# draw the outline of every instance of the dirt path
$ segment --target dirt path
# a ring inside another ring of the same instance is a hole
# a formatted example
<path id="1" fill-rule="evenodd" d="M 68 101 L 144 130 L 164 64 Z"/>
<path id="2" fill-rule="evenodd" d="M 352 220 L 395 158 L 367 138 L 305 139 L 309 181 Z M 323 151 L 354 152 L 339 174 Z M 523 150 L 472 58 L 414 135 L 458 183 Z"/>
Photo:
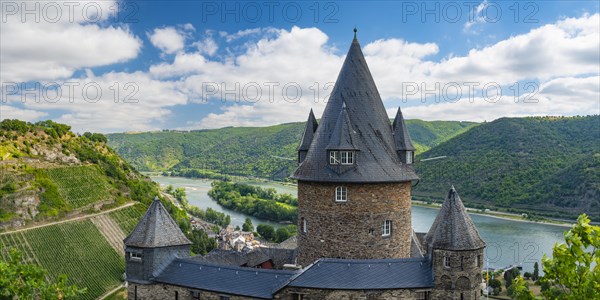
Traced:
<path id="1" fill-rule="evenodd" d="M 1 235 L 9 234 L 17 232 L 21 232 L 33 229 L 38 228 L 64 223 L 76 221 L 83 220 L 110 213 L 111 212 L 119 210 L 137 204 L 137 202 L 130 202 L 125 205 L 104 211 L 98 213 L 87 215 L 77 217 L 69 219 L 53 222 L 37 225 L 25 228 L 22 228 L 10 231 L 2 232 L 0 234 Z"/>
<path id="2" fill-rule="evenodd" d="M 105 238 L 114 249 L 124 257 L 124 248 L 123 239 L 125 238 L 125 234 L 118 225 L 109 215 L 105 214 L 91 218 L 92 223 L 94 224 Z"/>

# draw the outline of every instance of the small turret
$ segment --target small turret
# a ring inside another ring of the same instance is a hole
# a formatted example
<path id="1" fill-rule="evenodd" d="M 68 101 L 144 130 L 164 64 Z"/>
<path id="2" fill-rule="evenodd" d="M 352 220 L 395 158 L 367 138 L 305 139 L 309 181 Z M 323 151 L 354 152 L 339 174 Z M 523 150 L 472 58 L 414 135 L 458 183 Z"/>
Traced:
<path id="1" fill-rule="evenodd" d="M 401 161 L 406 164 L 412 164 L 414 161 L 414 154 L 415 148 L 412 143 L 411 139 L 409 135 L 407 127 L 405 124 L 403 116 L 400 108 L 399 107 L 396 116 L 393 122 L 392 127 L 394 139 L 395 148 L 398 154 Z"/>
<path id="2" fill-rule="evenodd" d="M 313 139 L 315 133 L 318 127 L 318 124 L 315 117 L 312 109 L 311 108 L 308 119 L 306 123 L 302 139 L 300 144 L 297 150 L 298 152 L 298 162 L 299 164 L 303 162 L 309 149 Z"/>
<path id="3" fill-rule="evenodd" d="M 124 241 L 126 256 L 126 280 L 131 283 L 148 284 L 165 267 L 175 258 L 189 257 L 190 253 L 190 242 L 170 215 L 157 197 L 156 197 L 141 220 L 138 223 L 130 235 L 125 238 Z"/>
<path id="4" fill-rule="evenodd" d="M 452 186 L 431 228 L 425 237 L 425 243 L 427 247 L 427 253 L 431 257 L 433 264 L 435 287 L 433 294 L 433 299 L 453 299 L 472 300 L 479 299 L 481 289 L 483 262 L 483 254 L 486 244 L 481 238 L 475 226 L 454 187 Z"/>

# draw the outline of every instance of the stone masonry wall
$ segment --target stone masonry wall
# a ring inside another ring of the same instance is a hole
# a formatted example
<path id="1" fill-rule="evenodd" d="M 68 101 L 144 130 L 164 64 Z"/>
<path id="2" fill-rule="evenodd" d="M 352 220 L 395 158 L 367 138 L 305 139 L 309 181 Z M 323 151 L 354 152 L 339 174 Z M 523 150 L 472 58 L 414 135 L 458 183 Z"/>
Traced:
<path id="1" fill-rule="evenodd" d="M 193 300 L 197 299 L 206 300 L 221 300 L 221 296 L 228 296 L 230 300 L 238 300 L 257 299 L 259 298 L 245 297 L 225 294 L 192 289 L 170 285 L 160 284 L 141 285 L 129 283 L 128 288 L 128 300 Z M 199 297 L 196 298 L 192 292 L 197 292 Z"/>
<path id="2" fill-rule="evenodd" d="M 479 298 L 481 293 L 481 289 L 483 265 L 483 248 L 470 251 L 450 251 L 437 249 L 433 249 L 432 260 L 434 275 L 435 288 L 432 292 L 432 299 L 474 300 Z M 444 260 L 445 256 L 449 261 L 449 267 L 445 267 Z M 479 264 L 476 258 L 480 257 Z"/>
<path id="3" fill-rule="evenodd" d="M 327 290 L 286 287 L 275 295 L 274 299 L 287 300 L 295 300 L 294 295 L 302 295 L 302 300 L 409 300 L 413 299 L 418 300 L 430 298 L 422 298 L 427 296 L 428 290 L 419 289 L 411 290 L 407 289 L 385 290 Z"/>
<path id="4" fill-rule="evenodd" d="M 321 258 L 343 258 L 362 259 L 385 258 L 405 258 L 410 256 L 412 226 L 411 225 L 411 182 L 393 183 L 381 183 L 359 184 L 321 183 L 298 181 L 298 225 L 299 231 L 298 238 L 299 264 L 306 266 Z M 348 202 L 335 202 L 335 190 L 337 186 L 346 186 L 348 191 Z M 392 227 L 391 236 L 382 237 L 382 226 L 385 220 L 392 220 Z M 307 233 L 302 232 L 302 217 L 306 219 Z"/>

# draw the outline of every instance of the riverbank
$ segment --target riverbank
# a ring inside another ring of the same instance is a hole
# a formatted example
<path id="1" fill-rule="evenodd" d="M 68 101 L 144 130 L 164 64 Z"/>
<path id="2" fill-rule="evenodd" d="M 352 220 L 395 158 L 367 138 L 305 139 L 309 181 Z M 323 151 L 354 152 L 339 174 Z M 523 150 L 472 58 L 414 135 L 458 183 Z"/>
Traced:
<path id="1" fill-rule="evenodd" d="M 541 224 L 558 226 L 563 227 L 571 227 L 572 223 L 561 221 L 548 219 L 540 220 L 529 220 L 518 214 L 514 214 L 502 212 L 495 211 L 487 209 L 487 211 L 482 211 L 478 209 L 466 207 L 467 211 L 471 214 L 486 216 L 505 220 L 516 221 L 520 222 Z M 441 208 L 441 204 L 431 204 L 424 201 L 416 200 L 412 200 L 411 203 L 418 206 L 439 209 Z M 572 222 L 575 223 L 576 219 Z"/>

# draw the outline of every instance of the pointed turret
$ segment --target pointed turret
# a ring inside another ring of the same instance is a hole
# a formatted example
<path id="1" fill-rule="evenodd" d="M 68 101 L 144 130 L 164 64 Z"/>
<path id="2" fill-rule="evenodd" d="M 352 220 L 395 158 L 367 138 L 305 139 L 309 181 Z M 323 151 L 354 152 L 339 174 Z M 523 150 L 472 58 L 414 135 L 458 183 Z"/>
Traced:
<path id="1" fill-rule="evenodd" d="M 392 130 L 389 125 L 389 119 L 357 39 L 355 35 L 325 109 L 320 122 L 311 143 L 305 159 L 293 175 L 294 179 L 317 182 L 403 182 L 419 179 L 411 166 L 407 166 L 401 162 L 395 148 Z M 356 153 L 354 161 L 355 167 L 343 173 L 336 172 L 329 162 L 335 162 L 335 153 L 330 153 L 327 148 L 333 138 L 338 138 L 333 135 L 345 103 L 347 116 L 356 134 L 356 138 L 352 140 Z"/>
<path id="2" fill-rule="evenodd" d="M 136 226 L 129 236 L 124 239 L 125 246 L 129 246 L 145 248 L 150 248 L 192 244 L 183 233 L 175 221 L 171 217 L 157 196 L 148 209 L 146 213 Z"/>
<path id="3" fill-rule="evenodd" d="M 309 115 L 300 144 L 297 150 L 298 152 L 298 163 L 302 163 L 305 158 L 313 139 L 315 131 L 317 130 L 318 124 L 315 117 L 312 109 L 311 108 Z"/>
<path id="4" fill-rule="evenodd" d="M 474 250 L 484 248 L 486 244 L 481 238 L 477 229 L 467 212 L 458 194 L 453 186 L 452 186 L 431 228 L 425 237 L 425 240 L 429 249 L 438 249 L 455 251 Z"/>
<path id="5" fill-rule="evenodd" d="M 396 116 L 393 122 L 392 127 L 394 139 L 395 148 L 401 161 L 406 164 L 412 164 L 414 161 L 414 154 L 415 148 L 412 143 L 411 139 L 409 135 L 407 127 L 405 124 L 403 116 L 400 108 L 399 107 Z"/>
<path id="6" fill-rule="evenodd" d="M 479 299 L 481 288 L 483 265 L 483 256 L 486 244 L 482 239 L 454 187 L 452 186 L 431 228 L 424 238 L 427 249 L 427 255 L 431 259 L 433 268 L 435 287 L 431 294 L 432 299 L 457 299 L 474 300 Z"/>
<path id="7" fill-rule="evenodd" d="M 153 278 L 159 274 L 173 259 L 189 257 L 190 253 L 190 242 L 173 219 L 157 197 L 156 197 L 141 220 L 138 223 L 130 235 L 124 239 L 126 264 L 126 279 L 129 283 L 146 284 L 150 284 Z"/>

